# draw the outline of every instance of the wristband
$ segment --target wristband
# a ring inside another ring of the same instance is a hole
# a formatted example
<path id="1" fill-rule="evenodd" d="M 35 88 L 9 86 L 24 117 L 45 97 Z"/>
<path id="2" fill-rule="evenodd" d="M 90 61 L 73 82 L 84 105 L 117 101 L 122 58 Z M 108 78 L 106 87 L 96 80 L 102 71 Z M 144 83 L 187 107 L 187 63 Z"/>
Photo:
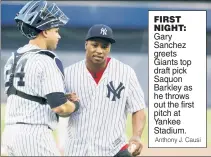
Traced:
<path id="1" fill-rule="evenodd" d="M 75 108 L 74 112 L 76 112 L 79 108 L 80 104 L 79 101 L 74 101 L 73 103 L 75 104 Z"/>

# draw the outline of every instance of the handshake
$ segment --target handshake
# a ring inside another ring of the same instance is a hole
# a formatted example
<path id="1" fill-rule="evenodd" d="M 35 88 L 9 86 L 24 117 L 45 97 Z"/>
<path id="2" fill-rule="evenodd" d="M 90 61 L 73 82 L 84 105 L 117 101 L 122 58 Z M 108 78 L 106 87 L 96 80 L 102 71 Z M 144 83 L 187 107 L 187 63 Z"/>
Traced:
<path id="1" fill-rule="evenodd" d="M 73 102 L 78 101 L 79 103 L 79 97 L 75 94 L 77 93 L 72 92 L 74 93 L 70 93 L 66 94 L 65 95 L 68 100 Z"/>
<path id="2" fill-rule="evenodd" d="M 71 113 L 76 112 L 79 108 L 80 104 L 79 101 L 79 97 L 75 94 L 77 93 L 67 93 L 69 94 L 65 94 L 66 98 L 67 98 L 67 102 L 55 108 L 53 108 L 53 111 L 56 112 L 59 116 L 64 117 L 69 117 Z"/>

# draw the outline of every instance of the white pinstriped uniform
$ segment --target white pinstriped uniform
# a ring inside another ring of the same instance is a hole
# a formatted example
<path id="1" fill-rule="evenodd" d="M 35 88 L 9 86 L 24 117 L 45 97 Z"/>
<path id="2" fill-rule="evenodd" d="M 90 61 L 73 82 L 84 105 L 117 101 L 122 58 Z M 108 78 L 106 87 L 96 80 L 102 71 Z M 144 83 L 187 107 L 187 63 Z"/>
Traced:
<path id="1" fill-rule="evenodd" d="M 6 108 L 5 123 L 6 125 L 3 136 L 3 142 L 6 146 L 11 156 L 12 155 L 32 155 L 30 156 L 39 155 L 59 155 L 59 152 L 56 147 L 56 144 L 52 135 L 52 131 L 56 128 L 57 124 L 57 118 L 55 113 L 51 109 L 49 105 L 42 105 L 36 102 L 25 99 L 20 97 L 16 95 L 10 95 L 7 100 Z M 36 52 L 25 52 L 34 49 L 38 49 L 38 47 L 28 44 L 18 50 L 18 53 L 24 53 L 22 57 L 19 60 L 17 66 L 25 59 L 28 59 L 25 65 L 24 69 L 25 75 L 22 81 L 26 82 L 24 86 L 18 86 L 17 82 L 21 79 L 16 77 L 14 79 L 14 85 L 16 89 L 25 93 L 36 96 L 45 97 L 47 94 L 55 92 L 64 92 L 64 78 L 53 59 L 48 56 L 39 54 Z M 5 71 L 4 76 L 5 82 L 9 80 L 9 75 L 6 75 L 6 71 L 11 68 L 11 60 L 13 63 L 13 56 L 11 56 L 5 66 Z M 16 124 L 16 122 L 20 122 L 29 123 L 35 125 L 21 124 Z M 52 129 L 52 130 L 48 129 L 48 125 Z"/>
<path id="2" fill-rule="evenodd" d="M 69 119 L 67 131 L 68 131 L 68 137 L 66 140 L 64 155 L 69 156 L 113 156 L 119 152 L 121 148 L 127 143 L 125 132 L 127 113 L 132 113 L 145 108 L 144 95 L 135 73 L 133 69 L 129 66 L 113 58 L 112 57 L 98 84 L 96 84 L 94 79 L 87 69 L 84 60 L 65 68 L 65 81 L 68 92 L 76 92 L 80 99 L 81 106 L 78 111 L 72 114 Z M 116 91 L 116 95 L 121 90 L 119 98 L 115 97 L 115 101 L 112 100 L 115 93 L 110 92 L 110 98 L 107 97 L 109 92 L 109 86 L 112 90 L 111 80 L 115 90 L 119 85 L 120 89 Z"/>

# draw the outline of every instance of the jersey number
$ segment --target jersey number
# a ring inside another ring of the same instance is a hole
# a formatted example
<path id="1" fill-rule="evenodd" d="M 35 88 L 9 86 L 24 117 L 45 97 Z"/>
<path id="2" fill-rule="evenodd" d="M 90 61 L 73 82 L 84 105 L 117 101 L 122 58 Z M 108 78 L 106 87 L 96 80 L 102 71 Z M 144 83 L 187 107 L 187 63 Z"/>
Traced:
<path id="1" fill-rule="evenodd" d="M 14 79 L 15 77 L 21 79 L 17 82 L 17 86 L 25 86 L 25 82 L 23 80 L 24 76 L 25 78 L 25 73 L 24 71 L 25 65 L 27 61 L 27 59 L 24 59 L 20 61 L 15 70 L 14 75 Z M 10 69 L 6 71 L 6 75 L 11 75 L 12 73 L 12 66 L 11 69 Z M 7 86 L 5 87 L 9 86 L 9 82 L 10 81 L 6 82 L 5 86 Z"/>

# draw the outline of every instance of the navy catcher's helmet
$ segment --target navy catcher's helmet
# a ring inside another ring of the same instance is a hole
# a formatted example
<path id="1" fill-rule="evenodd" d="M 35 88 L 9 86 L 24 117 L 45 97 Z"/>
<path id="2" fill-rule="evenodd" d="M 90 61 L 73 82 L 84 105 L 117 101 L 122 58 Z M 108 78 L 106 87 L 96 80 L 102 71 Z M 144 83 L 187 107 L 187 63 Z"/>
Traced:
<path id="1" fill-rule="evenodd" d="M 59 8 L 55 3 L 50 4 L 49 5 L 47 1 L 43 0 L 38 0 L 40 1 L 31 1 L 26 4 L 19 12 L 14 19 L 16 21 L 18 28 L 23 35 L 30 39 L 32 39 L 36 37 L 38 33 L 44 30 L 61 26 L 65 25 L 69 20 L 69 19 Z"/>

